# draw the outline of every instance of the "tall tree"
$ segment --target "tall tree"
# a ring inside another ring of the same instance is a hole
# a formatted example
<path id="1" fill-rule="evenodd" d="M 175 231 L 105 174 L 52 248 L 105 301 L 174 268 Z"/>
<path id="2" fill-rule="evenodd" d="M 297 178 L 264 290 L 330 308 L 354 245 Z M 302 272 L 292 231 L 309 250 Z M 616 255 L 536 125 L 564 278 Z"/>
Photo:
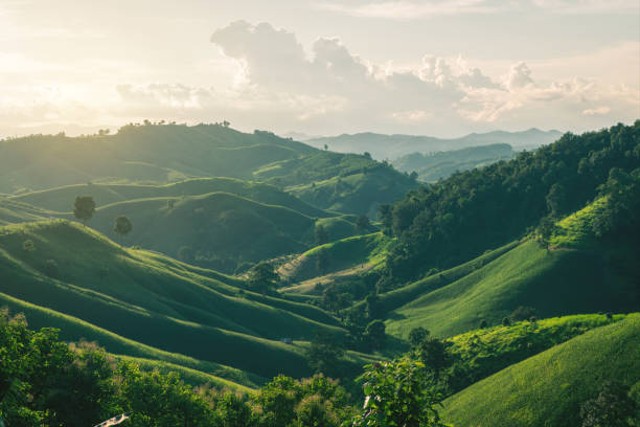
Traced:
<path id="1" fill-rule="evenodd" d="M 131 232 L 133 228 L 132 223 L 128 217 L 124 216 L 118 216 L 115 221 L 114 226 L 114 231 L 122 236 L 124 236 Z"/>
<path id="2" fill-rule="evenodd" d="M 274 265 L 268 262 L 260 262 L 249 271 L 248 285 L 251 289 L 262 293 L 266 293 L 271 290 L 275 289 L 280 279 L 279 275 L 275 269 Z"/>
<path id="3" fill-rule="evenodd" d="M 84 223 L 91 219 L 95 212 L 96 204 L 92 196 L 77 196 L 74 203 L 74 208 L 73 213 L 75 217 Z"/>

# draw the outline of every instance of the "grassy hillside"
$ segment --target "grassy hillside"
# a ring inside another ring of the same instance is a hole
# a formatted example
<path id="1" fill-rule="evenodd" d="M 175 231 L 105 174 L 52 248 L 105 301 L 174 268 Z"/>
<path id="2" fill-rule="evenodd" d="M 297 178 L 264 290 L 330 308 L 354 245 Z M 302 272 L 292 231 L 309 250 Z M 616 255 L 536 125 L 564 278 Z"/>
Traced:
<path id="1" fill-rule="evenodd" d="M 392 162 L 397 169 L 404 172 L 417 172 L 419 180 L 426 182 L 434 182 L 447 177 L 459 171 L 463 171 L 487 165 L 502 160 L 507 160 L 514 157 L 515 153 L 511 146 L 507 144 L 494 144 L 486 146 L 471 147 L 458 150 L 437 152 L 433 153 L 413 153 L 401 157 Z"/>
<path id="2" fill-rule="evenodd" d="M 287 191 L 307 202 L 320 208 L 355 214 L 368 214 L 372 217 L 376 216 L 378 206 L 397 200 L 417 185 L 415 181 L 384 163 L 377 163 L 367 156 L 347 155 L 329 152 L 319 152 L 313 155 L 275 163 L 253 173 L 255 178 L 286 187 Z"/>
<path id="3" fill-rule="evenodd" d="M 312 138 L 304 141 L 309 144 L 321 150 L 326 143 L 331 151 L 346 153 L 359 153 L 370 152 L 373 157 L 380 160 L 388 159 L 393 160 L 406 155 L 417 152 L 422 153 L 457 150 L 467 147 L 482 146 L 494 144 L 508 144 L 519 149 L 531 149 L 553 142 L 563 134 L 555 130 L 547 131 L 542 131 L 538 129 L 530 129 L 522 132 L 511 132 L 497 131 L 479 134 L 474 133 L 458 138 L 445 139 L 426 136 L 402 135 L 388 135 L 372 133 L 347 134 L 331 137 Z"/>
<path id="4" fill-rule="evenodd" d="M 493 427 L 558 426 L 577 425 L 579 418 L 579 407 L 584 401 L 596 397 L 604 380 L 616 380 L 631 386 L 640 382 L 640 315 L 634 314 L 621 321 L 593 330 L 512 366 L 473 385 L 445 401 L 443 418 L 460 427 L 474 427 L 489 426 Z"/>
<path id="5" fill-rule="evenodd" d="M 12 313 L 23 313 L 26 317 L 30 328 L 37 329 L 44 327 L 53 327 L 59 329 L 61 339 L 70 342 L 85 340 L 98 343 L 112 354 L 144 360 L 148 366 L 154 362 L 182 369 L 189 370 L 194 376 L 197 371 L 208 382 L 226 387 L 249 387 L 254 388 L 266 381 L 263 377 L 245 372 L 238 369 L 208 361 L 200 360 L 177 353 L 172 353 L 162 350 L 128 339 L 76 317 L 71 316 L 12 297 L 4 293 L 0 293 L 0 306 L 8 308 Z"/>
<path id="6" fill-rule="evenodd" d="M 289 262 L 281 266 L 279 271 L 282 277 L 293 283 L 302 281 L 323 275 L 349 269 L 358 266 L 379 264 L 384 258 L 384 246 L 388 240 L 381 232 L 350 237 L 315 247 L 298 256 Z M 324 262 L 319 264 L 319 257 L 324 257 Z"/>
<path id="7" fill-rule="evenodd" d="M 53 211 L 66 212 L 72 210 L 75 197 L 81 195 L 89 195 L 93 197 L 99 207 L 120 202 L 151 198 L 178 198 L 220 192 L 231 193 L 261 203 L 286 207 L 309 216 L 325 217 L 330 215 L 270 185 L 231 178 L 199 178 L 161 185 L 119 184 L 78 184 L 37 191 L 14 196 L 12 200 L 25 202 L 29 204 Z"/>
<path id="8" fill-rule="evenodd" d="M 453 365 L 447 372 L 447 381 L 451 394 L 459 391 L 476 382 L 512 365 L 593 329 L 625 319 L 625 315 L 582 314 L 536 320 L 530 319 L 506 325 L 501 325 L 484 329 L 479 329 L 455 336 L 446 340 L 448 344 L 448 352 L 452 355 Z"/>
<path id="9" fill-rule="evenodd" d="M 638 253 L 633 243 L 610 246 L 602 246 L 600 252 L 562 249 L 549 251 L 529 239 L 469 274 L 435 290 L 429 289 L 422 296 L 392 312 L 387 323 L 387 331 L 393 335 L 405 337 L 413 327 L 422 326 L 431 330 L 437 335 L 448 336 L 477 328 L 483 319 L 494 325 L 519 306 L 532 306 L 541 318 L 566 314 L 605 311 L 631 311 L 640 301 L 640 290 L 636 284 L 637 268 L 619 269 L 620 263 L 626 263 L 628 254 Z"/>
<path id="10" fill-rule="evenodd" d="M 282 255 L 302 251 L 309 247 L 313 240 L 315 225 L 314 219 L 282 206 L 267 205 L 228 193 L 219 192 L 197 196 L 193 196 L 176 199 L 170 198 L 141 199 L 112 204 L 99 208 L 91 222 L 92 227 L 125 243 L 159 251 L 174 257 L 231 272 L 235 270 L 236 266 Z M 117 237 L 113 229 L 114 219 L 120 215 L 126 215 L 133 224 L 133 231 L 124 238 Z"/>
<path id="11" fill-rule="evenodd" d="M 320 197 L 314 197 L 315 191 L 304 191 L 305 201 L 316 200 L 319 208 L 337 207 L 348 213 L 374 212 L 376 199 L 371 190 L 378 191 L 381 203 L 388 203 L 398 199 L 416 185 L 404 175 L 367 157 L 325 152 L 292 140 L 280 138 L 269 132 L 256 131 L 252 134 L 242 133 L 221 125 L 202 125 L 148 124 L 142 125 L 126 125 L 113 135 L 98 135 L 70 138 L 63 135 L 39 135 L 0 141 L 0 193 L 23 194 L 55 187 L 93 183 L 167 183 L 198 177 L 223 177 L 267 181 L 281 188 L 326 181 L 335 176 L 345 176 L 366 172 L 356 187 L 347 192 L 340 186 L 330 186 L 337 194 L 324 194 Z M 289 206 L 308 215 L 323 216 L 320 212 L 292 199 L 286 200 L 273 189 L 257 188 L 228 181 L 212 183 L 193 183 L 177 188 L 161 189 L 166 194 L 146 194 L 142 197 L 174 197 L 171 190 L 189 195 L 197 185 L 214 185 L 205 192 L 222 191 L 235 193 L 265 203 Z M 115 186 L 98 189 L 96 196 L 104 197 L 105 203 L 121 201 L 133 192 L 139 194 L 146 193 L 147 188 L 126 188 Z M 30 194 L 27 199 L 67 211 L 69 204 L 51 200 L 47 194 Z M 355 198 L 341 207 L 336 204 L 336 196 L 344 197 L 352 194 Z M 57 193 L 68 200 L 69 191 L 82 189 L 78 187 Z"/>
<path id="12" fill-rule="evenodd" d="M 640 120 L 629 127 L 622 124 L 596 132 L 590 132 L 580 135 L 566 134 L 556 142 L 532 152 L 521 152 L 515 159 L 495 163 L 482 168 L 461 172 L 437 183 L 414 190 L 384 213 L 384 227 L 398 239 L 390 251 L 387 273 L 387 282 L 405 283 L 416 279 L 432 268 L 449 268 L 484 253 L 487 249 L 497 247 L 520 238 L 550 217 L 559 218 L 577 211 L 606 192 L 618 187 L 612 194 L 618 194 L 627 186 L 634 187 L 634 172 L 640 165 Z M 625 202 L 615 204 L 624 211 Z"/>
<path id="13" fill-rule="evenodd" d="M 21 222 L 42 220 L 54 215 L 55 213 L 29 205 L 29 204 L 14 200 L 15 199 L 0 196 L 0 226 L 15 223 Z"/>
<path id="14" fill-rule="evenodd" d="M 190 127 L 182 125 L 149 125 L 126 125 L 113 135 L 107 135 L 70 138 L 63 135 L 49 136 L 40 135 L 0 141 L 0 192 L 13 193 L 27 189 L 35 190 L 99 180 L 168 182 L 191 177 L 224 176 L 242 178 L 249 178 L 253 170 L 270 163 L 312 153 L 317 150 L 303 144 L 280 138 L 267 132 L 243 133 L 218 125 L 201 125 Z"/>
<path id="15" fill-rule="evenodd" d="M 56 221 L 5 226 L 0 229 L 0 292 L 20 300 L 78 318 L 126 338 L 170 352 L 183 354 L 197 359 L 229 365 L 267 377 L 283 371 L 298 376 L 309 372 L 300 347 L 279 343 L 280 338 L 308 339 L 322 331 L 331 335 L 343 335 L 334 319 L 319 309 L 302 304 L 260 296 L 241 290 L 233 282 L 223 283 L 224 275 L 200 275 L 192 268 L 145 251 L 126 250 L 90 229 L 74 223 Z"/>

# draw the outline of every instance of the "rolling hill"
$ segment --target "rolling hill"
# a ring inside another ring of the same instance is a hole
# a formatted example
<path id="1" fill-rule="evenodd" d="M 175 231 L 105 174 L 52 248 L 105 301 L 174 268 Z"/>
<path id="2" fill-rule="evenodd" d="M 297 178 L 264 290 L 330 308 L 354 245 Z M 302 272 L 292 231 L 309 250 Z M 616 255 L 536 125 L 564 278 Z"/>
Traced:
<path id="1" fill-rule="evenodd" d="M 377 163 L 367 156 L 350 154 L 341 154 L 325 151 L 321 151 L 311 155 L 295 159 L 276 162 L 254 172 L 254 178 L 284 187 L 289 192 L 308 203 L 321 208 L 354 214 L 367 214 L 374 218 L 379 206 L 399 199 L 410 190 L 416 187 L 417 183 L 410 177 L 397 171 L 387 163 Z"/>
<path id="2" fill-rule="evenodd" d="M 542 131 L 538 129 L 531 129 L 520 132 L 513 132 L 497 131 L 479 134 L 473 133 L 462 137 L 448 139 L 425 136 L 403 135 L 388 135 L 372 133 L 345 134 L 337 136 L 305 139 L 305 143 L 320 149 L 327 145 L 330 150 L 343 153 L 360 153 L 369 152 L 375 158 L 381 160 L 387 159 L 394 160 L 412 153 L 430 153 L 434 152 L 458 150 L 463 148 L 496 144 L 507 144 L 513 146 L 516 150 L 529 149 L 534 149 L 543 145 L 551 143 L 559 138 L 563 133 L 554 130 L 548 131 Z"/>
<path id="3" fill-rule="evenodd" d="M 381 232 L 354 236 L 315 247 L 301 254 L 280 267 L 280 274 L 288 282 L 295 283 L 321 276 L 367 265 L 371 266 L 380 264 L 384 257 L 384 246 L 388 241 Z M 321 255 L 326 258 L 324 265 L 318 266 L 318 259 Z"/>
<path id="4" fill-rule="evenodd" d="M 155 250 L 201 265 L 216 266 L 226 271 L 233 271 L 238 266 L 305 250 L 313 241 L 315 220 L 296 211 L 280 206 L 266 205 L 228 193 L 217 193 L 175 199 L 171 198 L 158 198 L 134 200 L 100 207 L 91 222 L 92 226 L 103 233 L 113 235 L 113 219 L 120 215 L 129 217 L 135 227 L 129 236 L 119 239 L 124 242 Z"/>
<path id="5" fill-rule="evenodd" d="M 566 314 L 607 311 L 632 311 L 640 301 L 640 291 L 635 281 L 638 271 L 620 271 L 618 266 L 625 258 L 616 257 L 617 249 L 613 247 L 598 253 L 563 249 L 549 252 L 533 241 L 525 241 L 503 255 L 464 277 L 432 291 L 393 311 L 386 326 L 391 334 L 405 337 L 413 327 L 424 326 L 438 335 L 449 336 L 476 328 L 483 319 L 494 325 L 519 306 L 532 306 L 540 316 L 548 317 Z"/>
<path id="6" fill-rule="evenodd" d="M 265 204 L 281 206 L 297 211 L 307 216 L 322 217 L 331 216 L 326 212 L 314 207 L 275 187 L 265 184 L 231 178 L 198 178 L 161 185 L 111 184 L 79 184 L 52 188 L 11 197 L 14 201 L 26 203 L 53 211 L 68 212 L 72 209 L 75 197 L 79 195 L 92 195 L 98 207 L 126 201 L 153 198 L 178 198 L 201 195 L 217 192 L 229 193 Z"/>
<path id="7" fill-rule="evenodd" d="M 255 262 L 305 250 L 313 245 L 315 225 L 323 225 L 331 241 L 355 234 L 354 218 L 318 209 L 289 194 L 270 185 L 229 178 L 201 178 L 163 185 L 109 184 L 88 184 L 64 186 L 25 194 L 4 199 L 6 222 L 17 222 L 52 217 L 74 219 L 68 211 L 78 195 L 91 195 L 98 206 L 97 212 L 88 224 L 99 231 L 124 243 L 159 251 L 195 264 L 229 272 L 246 268 Z M 115 217 L 126 215 L 134 225 L 133 231 L 124 238 L 113 231 Z M 43 211 L 26 203 L 60 212 Z M 14 213 L 19 209 L 24 215 L 10 214 L 9 206 Z"/>
<path id="8" fill-rule="evenodd" d="M 56 216 L 57 213 L 38 208 L 29 204 L 17 201 L 12 198 L 0 196 L 0 225 L 6 225 L 19 222 L 43 220 L 47 218 Z"/>
<path id="9" fill-rule="evenodd" d="M 344 333 L 332 317 L 315 307 L 252 293 L 240 288 L 236 280 L 219 274 L 199 274 L 197 269 L 154 253 L 124 249 L 94 231 L 78 224 L 58 220 L 0 227 L 0 292 L 5 296 L 76 318 L 130 340 L 171 353 L 178 353 L 196 359 L 232 366 L 254 374 L 269 377 L 281 372 L 301 376 L 309 372 L 300 346 L 283 344 L 279 340 L 284 337 L 306 340 L 321 331 L 338 337 Z M 254 358 L 252 354 L 261 354 L 262 358 Z"/>
<path id="10" fill-rule="evenodd" d="M 471 386 L 448 399 L 444 403 L 443 417 L 458 426 L 464 427 L 501 426 L 518 427 L 579 425 L 579 407 L 587 400 L 596 397 L 605 380 L 614 380 L 630 386 L 640 383 L 640 315 L 632 314 L 623 320 L 610 325 L 597 328 L 517 364 L 511 366 Z"/>
<path id="11" fill-rule="evenodd" d="M 369 193 L 374 190 L 384 203 L 397 200 L 410 188 L 416 186 L 405 175 L 363 156 L 329 153 L 289 139 L 284 139 L 265 131 L 256 131 L 252 134 L 243 133 L 218 124 L 189 126 L 173 124 L 156 124 L 146 123 L 142 125 L 125 125 L 114 135 L 103 134 L 70 138 L 63 135 L 37 135 L 0 141 L 0 193 L 16 195 L 65 186 L 92 183 L 129 184 L 133 183 L 162 184 L 196 178 L 222 177 L 266 181 L 282 188 L 295 185 L 311 185 L 316 181 L 325 181 L 339 174 L 353 174 L 355 170 L 368 172 L 359 179 L 365 182 L 352 192 L 357 200 L 347 203 L 344 212 L 361 214 L 375 211 L 375 195 Z M 255 197 L 262 192 L 267 198 L 274 190 L 254 191 L 245 186 L 228 182 L 217 182 L 218 187 L 209 191 L 227 191 Z M 192 183 L 173 188 L 164 189 L 166 195 L 180 191 L 190 194 L 196 184 Z M 323 209 L 336 205 L 335 200 L 325 195 L 314 198 L 323 202 L 317 205 Z M 30 195 L 29 200 L 36 201 L 46 199 L 47 195 Z M 106 199 L 115 202 L 119 194 L 108 194 Z M 112 188 L 115 192 L 132 193 L 122 188 Z M 144 188 L 130 189 L 139 194 L 146 192 Z M 342 190 L 341 197 L 349 196 Z M 308 201 L 315 197 L 309 196 L 304 199 Z"/>
<path id="12" fill-rule="evenodd" d="M 558 222 L 549 243 L 545 245 L 531 238 L 510 246 L 508 250 L 495 259 L 471 262 L 476 267 L 465 276 L 448 280 L 450 272 L 443 272 L 440 286 L 424 287 L 425 293 L 389 314 L 388 330 L 395 335 L 406 336 L 412 327 L 425 326 L 439 334 L 450 335 L 477 327 L 483 319 L 495 323 L 519 306 L 532 306 L 540 316 L 546 317 L 576 313 L 633 311 L 640 303 L 640 268 L 634 260 L 640 251 L 637 239 L 637 230 L 627 230 L 622 225 L 619 231 L 606 238 L 597 238 L 592 225 L 608 202 L 606 198 L 601 198 Z M 394 292 L 401 295 L 406 292 L 401 289 Z M 418 289 L 415 284 L 409 289 Z"/>
<path id="13" fill-rule="evenodd" d="M 465 148 L 451 151 L 428 153 L 413 153 L 400 157 L 392 162 L 393 166 L 400 171 L 409 173 L 413 172 L 417 173 L 419 181 L 434 182 L 452 175 L 457 172 L 484 166 L 502 160 L 508 160 L 514 157 L 516 153 L 509 144 L 493 144 L 491 145 Z"/>

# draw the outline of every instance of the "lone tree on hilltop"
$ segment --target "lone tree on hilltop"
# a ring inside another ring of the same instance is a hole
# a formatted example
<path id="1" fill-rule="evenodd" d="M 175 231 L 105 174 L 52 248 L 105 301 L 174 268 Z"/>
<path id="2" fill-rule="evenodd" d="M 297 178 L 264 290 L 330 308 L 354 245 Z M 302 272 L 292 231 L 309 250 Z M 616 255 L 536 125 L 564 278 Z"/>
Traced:
<path id="1" fill-rule="evenodd" d="M 131 232 L 133 228 L 132 223 L 128 217 L 124 216 L 118 216 L 115 221 L 114 226 L 114 231 L 120 235 L 124 236 Z"/>
<path id="2" fill-rule="evenodd" d="M 81 221 L 85 224 L 89 220 L 90 220 L 95 212 L 96 205 L 93 197 L 89 196 L 77 196 L 75 200 L 73 213 L 75 217 Z"/>

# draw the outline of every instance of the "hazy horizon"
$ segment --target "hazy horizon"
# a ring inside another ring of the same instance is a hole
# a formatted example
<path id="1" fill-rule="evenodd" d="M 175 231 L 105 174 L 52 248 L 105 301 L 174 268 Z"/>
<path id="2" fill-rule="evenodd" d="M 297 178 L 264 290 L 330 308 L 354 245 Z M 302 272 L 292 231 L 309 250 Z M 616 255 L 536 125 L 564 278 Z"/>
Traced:
<path id="1" fill-rule="evenodd" d="M 618 122 L 631 123 L 640 116 L 640 5 L 635 1 L 604 1 L 536 0 L 514 3 L 480 0 L 465 1 L 283 0 L 266 4 L 257 0 L 217 1 L 192 0 L 179 4 L 158 4 L 145 0 L 92 4 L 71 0 L 43 4 L 28 0 L 0 0 L 0 24 L 5 30 L 0 37 L 0 136 L 7 137 L 43 132 L 92 133 L 103 127 L 113 130 L 129 122 L 166 120 L 190 124 L 227 120 L 239 130 L 265 129 L 281 134 L 334 135 L 363 132 L 423 135 L 448 138 L 497 130 L 521 131 L 533 128 L 578 132 L 603 128 Z"/>

